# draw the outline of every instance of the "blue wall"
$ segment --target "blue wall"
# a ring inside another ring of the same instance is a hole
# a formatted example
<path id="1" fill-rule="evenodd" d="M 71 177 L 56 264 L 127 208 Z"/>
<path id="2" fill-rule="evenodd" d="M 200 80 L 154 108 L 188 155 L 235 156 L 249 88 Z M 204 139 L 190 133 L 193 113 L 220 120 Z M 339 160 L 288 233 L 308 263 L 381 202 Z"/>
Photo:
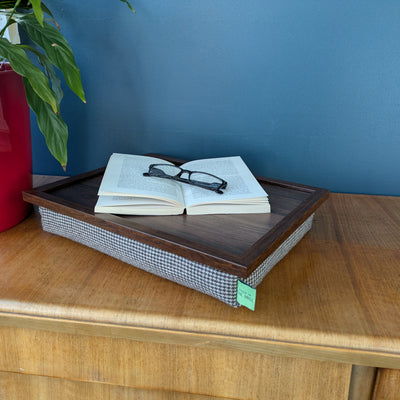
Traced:
<path id="1" fill-rule="evenodd" d="M 47 4 L 54 14 L 72 47 L 81 70 L 87 97 L 86 105 L 67 92 L 62 105 L 63 115 L 70 128 L 68 176 L 105 165 L 112 152 L 134 153 L 157 152 L 188 159 L 240 154 L 254 173 L 343 192 L 400 195 L 400 2 L 396 0 L 383 2 L 363 0 L 329 2 L 313 0 L 205 0 L 199 1 L 132 0 L 137 11 L 135 15 L 119 0 L 99 0 L 95 2 L 78 0 L 47 0 Z M 61 169 L 47 153 L 42 137 L 33 123 L 34 173 L 61 174 Z"/>

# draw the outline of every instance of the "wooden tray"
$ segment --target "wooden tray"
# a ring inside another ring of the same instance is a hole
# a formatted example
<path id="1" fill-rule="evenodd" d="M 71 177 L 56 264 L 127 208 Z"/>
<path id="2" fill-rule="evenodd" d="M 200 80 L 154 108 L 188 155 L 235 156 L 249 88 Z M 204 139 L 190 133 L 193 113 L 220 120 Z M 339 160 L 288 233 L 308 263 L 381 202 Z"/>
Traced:
<path id="1" fill-rule="evenodd" d="M 95 214 L 93 210 L 97 199 L 97 193 L 105 168 L 97 170 L 66 179 L 28 191 L 23 194 L 24 200 L 39 206 L 90 224 L 122 236 L 209 266 L 241 278 L 246 278 L 296 230 L 320 205 L 329 195 L 329 190 L 262 177 L 256 177 L 268 194 L 272 212 L 268 214 L 241 214 L 189 216 L 185 214 L 177 216 L 131 216 L 107 214 Z M 154 154 L 148 154 L 180 164 L 185 161 Z"/>

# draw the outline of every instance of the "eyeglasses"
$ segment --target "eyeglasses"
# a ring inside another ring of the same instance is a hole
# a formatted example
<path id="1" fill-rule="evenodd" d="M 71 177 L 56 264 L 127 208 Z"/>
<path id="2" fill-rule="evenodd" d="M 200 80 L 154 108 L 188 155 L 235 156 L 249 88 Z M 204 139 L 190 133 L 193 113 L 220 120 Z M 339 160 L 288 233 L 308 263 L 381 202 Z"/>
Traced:
<path id="1" fill-rule="evenodd" d="M 204 172 L 187 170 L 171 164 L 151 164 L 147 173 L 143 173 L 144 176 L 156 177 L 170 179 L 189 184 L 219 193 L 219 194 L 223 194 L 222 189 L 226 189 L 227 185 L 226 181 L 214 175 Z"/>

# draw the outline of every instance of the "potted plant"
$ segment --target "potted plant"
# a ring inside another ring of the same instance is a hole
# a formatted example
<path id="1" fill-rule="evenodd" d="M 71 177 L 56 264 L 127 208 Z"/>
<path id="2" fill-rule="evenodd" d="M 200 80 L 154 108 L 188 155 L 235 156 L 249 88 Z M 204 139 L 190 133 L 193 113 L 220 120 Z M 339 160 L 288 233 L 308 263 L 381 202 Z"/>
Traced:
<path id="1" fill-rule="evenodd" d="M 23 77 L 23 81 L 29 106 L 37 116 L 39 128 L 45 137 L 47 146 L 52 154 L 60 163 L 65 170 L 67 160 L 67 127 L 60 114 L 60 104 L 62 97 L 61 82 L 55 71 L 54 66 L 61 71 L 69 88 L 84 102 L 85 96 L 81 81 L 79 68 L 76 64 L 72 50 L 60 31 L 59 27 L 50 11 L 41 0 L 0 0 L 0 13 L 6 15 L 7 21 L 0 31 L 0 61 L 7 60 L 15 72 Z M 36 46 L 10 43 L 4 36 L 7 28 L 15 24 L 22 29 Z M 28 56 L 29 53 L 37 56 L 42 69 L 33 64 Z M 126 0 L 120 0 L 128 5 L 130 9 L 134 11 L 130 3 Z M 52 24 L 46 22 L 46 14 Z"/>
<path id="2" fill-rule="evenodd" d="M 48 149 L 65 170 L 67 162 L 67 146 L 68 128 L 60 113 L 60 105 L 63 95 L 61 87 L 61 80 L 56 71 L 60 71 L 67 85 L 78 97 L 81 101 L 85 102 L 85 95 L 82 85 L 80 71 L 75 61 L 73 52 L 48 7 L 40 0 L 0 0 L 0 15 L 6 16 L 6 22 L 0 28 L 0 165 L 2 181 L 0 188 L 0 231 L 20 221 L 27 213 L 20 208 L 27 208 L 22 199 L 21 190 L 28 189 L 26 179 L 21 175 L 29 173 L 30 180 L 31 159 L 26 150 L 22 151 L 23 145 L 30 153 L 30 125 L 26 121 L 27 109 L 26 102 L 37 117 L 38 126 L 45 138 Z M 32 44 L 21 44 L 13 43 L 5 37 L 8 28 L 16 27 L 24 32 Z M 9 218 L 14 208 L 18 208 L 16 221 L 10 225 Z M 21 145 L 21 139 L 15 139 L 25 129 L 25 144 Z M 2 224 L 2 213 L 7 215 L 7 222 Z M 6 105 L 18 95 L 19 99 L 11 105 Z M 133 10 L 128 0 L 120 0 Z M 36 66 L 31 60 L 32 56 L 39 60 Z M 14 189 L 4 184 L 4 178 L 9 185 L 15 183 Z M 20 123 L 23 119 L 25 121 L 23 130 Z M 13 119 L 7 120 L 10 114 Z M 25 171 L 18 172 L 19 168 Z M 16 110 L 17 104 L 20 110 Z"/>

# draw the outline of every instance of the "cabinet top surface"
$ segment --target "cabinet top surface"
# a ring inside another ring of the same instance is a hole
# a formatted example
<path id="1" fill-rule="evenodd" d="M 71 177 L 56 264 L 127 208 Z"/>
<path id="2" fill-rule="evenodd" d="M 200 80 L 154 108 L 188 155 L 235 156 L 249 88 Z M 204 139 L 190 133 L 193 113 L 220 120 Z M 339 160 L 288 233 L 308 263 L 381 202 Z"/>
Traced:
<path id="1" fill-rule="evenodd" d="M 22 321 L 26 317 L 58 322 L 96 324 L 100 326 L 138 327 L 157 330 L 217 335 L 237 339 L 271 341 L 351 349 L 365 349 L 400 354 L 400 198 L 392 197 L 342 194 L 331 194 L 328 200 L 317 210 L 312 229 L 298 245 L 277 265 L 257 288 L 257 300 L 255 313 L 245 308 L 234 309 L 213 298 L 137 269 L 82 245 L 42 231 L 38 215 L 34 214 L 17 226 L 0 234 L 0 316 Z"/>

